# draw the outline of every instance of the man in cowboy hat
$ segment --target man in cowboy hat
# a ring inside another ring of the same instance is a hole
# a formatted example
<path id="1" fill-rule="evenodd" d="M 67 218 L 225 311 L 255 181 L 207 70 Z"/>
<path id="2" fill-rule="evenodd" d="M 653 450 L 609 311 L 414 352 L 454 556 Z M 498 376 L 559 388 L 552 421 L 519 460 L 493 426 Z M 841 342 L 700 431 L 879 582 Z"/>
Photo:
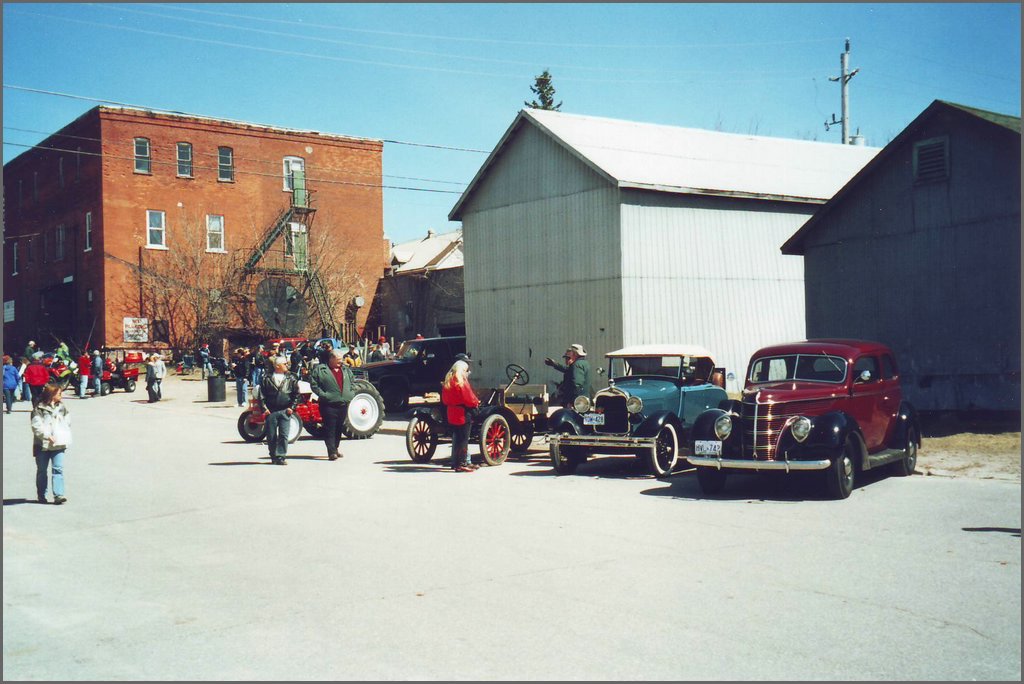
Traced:
<path id="1" fill-rule="evenodd" d="M 558 364 L 551 357 L 545 358 L 544 363 L 563 373 L 563 380 L 558 385 L 556 392 L 556 401 L 566 408 L 571 407 L 575 398 L 581 395 L 590 396 L 591 379 L 589 362 L 585 358 L 587 353 L 581 344 L 571 344 L 564 354 L 565 365 Z"/>

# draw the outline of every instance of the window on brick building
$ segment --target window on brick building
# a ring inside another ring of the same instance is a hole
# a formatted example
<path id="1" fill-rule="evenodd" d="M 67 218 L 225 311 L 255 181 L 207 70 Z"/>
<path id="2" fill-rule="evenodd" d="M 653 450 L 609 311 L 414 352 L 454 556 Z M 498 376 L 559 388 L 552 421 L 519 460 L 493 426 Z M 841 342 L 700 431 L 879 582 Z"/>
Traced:
<path id="1" fill-rule="evenodd" d="M 294 187 L 292 173 L 296 171 L 304 172 L 304 160 L 300 157 L 289 156 L 284 158 L 283 163 L 283 190 L 288 191 L 292 191 Z"/>
<path id="2" fill-rule="evenodd" d="M 60 157 L 58 160 L 58 184 L 60 189 L 63 189 L 65 185 L 64 180 L 64 158 Z"/>
<path id="3" fill-rule="evenodd" d="M 234 169 L 233 150 L 229 147 L 218 147 L 218 181 L 234 181 Z"/>
<path id="4" fill-rule="evenodd" d="M 65 249 L 66 233 L 65 226 L 62 224 L 56 227 L 55 232 L 55 260 L 58 261 L 63 260 L 65 253 Z"/>
<path id="5" fill-rule="evenodd" d="M 85 217 L 84 242 L 84 247 L 83 251 L 91 251 L 92 247 L 92 217 L 91 212 L 86 212 Z"/>
<path id="6" fill-rule="evenodd" d="M 166 240 L 165 211 L 147 210 L 147 247 L 166 248 Z"/>
<path id="7" fill-rule="evenodd" d="M 151 174 L 152 161 L 150 143 L 149 139 L 143 138 L 134 138 L 134 171 L 138 173 Z"/>
<path id="8" fill-rule="evenodd" d="M 192 144 L 185 142 L 179 142 L 177 145 L 177 175 L 180 177 L 186 177 L 191 178 L 193 174 L 193 153 Z"/>
<path id="9" fill-rule="evenodd" d="M 207 251 L 212 252 L 225 252 L 224 227 L 224 217 L 220 215 L 207 215 Z"/>

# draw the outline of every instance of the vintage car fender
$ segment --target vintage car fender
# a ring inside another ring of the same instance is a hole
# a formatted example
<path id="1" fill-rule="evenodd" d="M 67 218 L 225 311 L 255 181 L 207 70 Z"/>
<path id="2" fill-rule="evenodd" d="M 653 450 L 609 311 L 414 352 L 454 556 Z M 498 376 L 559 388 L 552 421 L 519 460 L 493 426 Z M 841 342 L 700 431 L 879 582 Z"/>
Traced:
<path id="1" fill-rule="evenodd" d="M 666 423 L 671 423 L 675 429 L 677 434 L 677 438 L 681 444 L 688 439 L 684 432 L 681 422 L 677 416 L 671 411 L 659 411 L 645 418 L 638 428 L 632 431 L 633 436 L 638 437 L 654 437 Z"/>
<path id="2" fill-rule="evenodd" d="M 779 438 L 778 453 L 787 454 L 791 460 L 803 460 L 827 458 L 833 460 L 840 457 L 848 437 L 853 437 L 860 452 L 858 468 L 862 467 L 867 455 L 861 430 L 855 419 L 845 412 L 836 411 L 812 417 L 812 425 L 811 432 L 803 443 L 797 442 L 787 428 Z"/>
<path id="3" fill-rule="evenodd" d="M 902 401 L 897 416 L 895 428 L 892 437 L 888 446 L 893 449 L 903 449 L 906 445 L 908 431 L 913 427 L 916 437 L 916 444 L 919 448 L 921 444 L 921 432 L 918 415 L 915 408 L 908 401 Z"/>
<path id="4" fill-rule="evenodd" d="M 723 442 L 722 455 L 726 458 L 733 458 L 740 452 L 741 444 L 739 435 L 741 430 L 739 423 L 739 402 L 736 402 L 735 412 L 724 409 L 728 402 L 722 402 L 719 408 L 708 409 L 699 414 L 692 426 L 690 436 L 687 443 L 692 452 L 694 448 L 694 442 L 698 440 L 707 441 L 718 441 L 714 428 L 715 423 L 722 415 L 731 415 L 733 419 L 733 429 L 728 438 Z"/>
<path id="5" fill-rule="evenodd" d="M 584 434 L 584 427 L 582 423 L 582 418 L 574 410 L 570 409 L 562 408 L 553 413 L 549 418 L 548 425 L 550 434 L 559 434 L 567 432 L 576 435 Z"/>
<path id="6" fill-rule="evenodd" d="M 439 431 L 446 431 L 448 426 L 444 413 L 445 409 L 444 405 L 439 407 L 420 407 L 413 410 L 410 419 L 410 423 L 414 418 L 419 418 L 433 425 L 433 427 Z"/>

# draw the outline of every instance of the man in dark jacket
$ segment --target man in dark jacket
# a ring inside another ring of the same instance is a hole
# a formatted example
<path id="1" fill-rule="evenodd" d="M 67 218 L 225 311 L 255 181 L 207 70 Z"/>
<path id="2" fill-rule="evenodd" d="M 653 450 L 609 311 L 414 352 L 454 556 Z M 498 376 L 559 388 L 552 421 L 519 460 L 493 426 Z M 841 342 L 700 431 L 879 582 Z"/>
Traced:
<path id="1" fill-rule="evenodd" d="M 285 357 L 277 357 L 274 362 L 274 373 L 265 375 L 260 385 L 261 395 L 265 408 L 270 412 L 266 420 L 267 442 L 272 463 L 285 466 L 288 443 L 288 422 L 299 400 L 298 379 L 288 370 L 289 360 Z"/>
<path id="2" fill-rule="evenodd" d="M 102 378 L 104 371 L 104 361 L 98 349 L 94 349 L 92 358 L 90 364 L 90 375 L 93 386 L 95 398 L 101 396 L 102 382 Z"/>
<path id="3" fill-rule="evenodd" d="M 317 395 L 323 424 L 324 438 L 329 460 L 335 460 L 344 456 L 338 449 L 349 403 L 355 395 L 353 387 L 354 377 L 350 369 L 343 362 L 344 353 L 340 350 L 334 350 L 325 363 L 317 363 L 310 372 L 310 383 L 312 391 Z"/>
<path id="4" fill-rule="evenodd" d="M 572 344 L 563 355 L 566 365 L 559 364 L 549 357 L 544 362 L 548 365 L 563 373 L 563 381 L 557 385 L 556 402 L 567 408 L 571 407 L 576 397 L 583 395 L 590 396 L 591 386 L 590 368 L 589 363 L 586 359 L 586 350 L 579 344 Z"/>

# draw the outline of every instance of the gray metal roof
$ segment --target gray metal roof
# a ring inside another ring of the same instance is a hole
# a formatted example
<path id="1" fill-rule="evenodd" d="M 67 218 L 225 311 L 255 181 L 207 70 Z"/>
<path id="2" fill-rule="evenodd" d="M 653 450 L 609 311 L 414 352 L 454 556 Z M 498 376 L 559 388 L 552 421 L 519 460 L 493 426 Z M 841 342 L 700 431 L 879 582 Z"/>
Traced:
<path id="1" fill-rule="evenodd" d="M 461 208 L 517 128 L 525 123 L 535 125 L 610 182 L 624 188 L 637 188 L 674 193 L 734 196 L 821 204 L 828 200 L 878 152 L 878 148 L 728 133 L 570 114 L 546 110 L 524 109 L 519 114 L 454 207 L 449 217 L 458 221 Z"/>

